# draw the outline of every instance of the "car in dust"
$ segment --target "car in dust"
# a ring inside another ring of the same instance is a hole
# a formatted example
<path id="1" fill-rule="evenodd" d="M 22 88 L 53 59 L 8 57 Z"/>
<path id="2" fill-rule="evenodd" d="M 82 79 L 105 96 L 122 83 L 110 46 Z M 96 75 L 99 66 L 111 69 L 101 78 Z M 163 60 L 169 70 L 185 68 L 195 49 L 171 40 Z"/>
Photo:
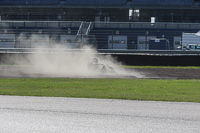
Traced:
<path id="1" fill-rule="evenodd" d="M 113 67 L 109 66 L 108 64 L 100 63 L 99 64 L 99 59 L 95 58 L 93 58 L 91 62 L 88 63 L 88 69 L 91 70 L 95 71 L 102 74 L 117 74 Z"/>

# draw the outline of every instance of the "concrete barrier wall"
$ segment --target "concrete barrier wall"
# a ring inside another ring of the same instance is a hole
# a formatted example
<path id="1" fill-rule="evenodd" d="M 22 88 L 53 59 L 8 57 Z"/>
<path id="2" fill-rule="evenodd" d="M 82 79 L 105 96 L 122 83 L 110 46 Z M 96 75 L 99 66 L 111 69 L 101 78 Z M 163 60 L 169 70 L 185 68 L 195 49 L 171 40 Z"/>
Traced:
<path id="1" fill-rule="evenodd" d="M 200 56 L 158 56 L 138 55 L 114 55 L 114 56 L 116 59 L 124 64 L 129 65 L 139 65 L 144 66 L 142 65 L 157 66 L 200 66 L 200 62 L 197 60 L 200 60 Z"/>

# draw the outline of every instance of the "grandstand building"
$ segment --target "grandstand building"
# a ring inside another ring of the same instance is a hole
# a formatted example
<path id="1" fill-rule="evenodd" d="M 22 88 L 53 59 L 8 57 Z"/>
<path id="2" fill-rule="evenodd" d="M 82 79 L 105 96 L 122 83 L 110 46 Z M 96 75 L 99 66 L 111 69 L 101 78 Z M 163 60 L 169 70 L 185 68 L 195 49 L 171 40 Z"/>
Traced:
<path id="1" fill-rule="evenodd" d="M 200 8 L 200 4 L 199 0 L 0 0 L 0 12 L 1 20 L 30 20 L 32 21 L 39 20 L 70 21 L 98 21 L 125 22 L 129 21 L 150 22 L 151 17 L 155 17 L 157 22 L 189 22 L 196 23 L 200 22 L 200 14 L 198 14 Z"/>
<path id="2" fill-rule="evenodd" d="M 181 44 L 183 32 L 194 33 L 198 32 L 200 28 L 200 14 L 198 13 L 200 10 L 200 0 L 0 0 L 0 43 L 0 47 L 5 47 L 8 42 L 12 43 L 12 47 L 25 47 L 21 42 L 16 39 L 23 33 L 27 36 L 34 34 L 42 35 L 49 38 L 63 43 L 68 42 L 85 41 L 90 44 L 94 45 L 98 49 L 136 49 L 145 50 L 153 47 L 149 47 L 151 40 L 162 42 L 170 47 L 164 50 L 177 50 Z M 1 39 L 5 37 L 5 34 L 9 34 L 12 39 Z M 16 41 L 14 43 L 10 40 Z"/>

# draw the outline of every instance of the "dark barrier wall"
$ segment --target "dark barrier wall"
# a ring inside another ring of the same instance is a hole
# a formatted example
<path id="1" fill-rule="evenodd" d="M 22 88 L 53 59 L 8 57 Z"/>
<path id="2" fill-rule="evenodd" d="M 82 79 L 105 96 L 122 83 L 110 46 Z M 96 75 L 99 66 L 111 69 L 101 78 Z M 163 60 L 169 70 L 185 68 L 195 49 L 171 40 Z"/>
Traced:
<path id="1" fill-rule="evenodd" d="M 114 56 L 116 59 L 124 64 L 129 65 L 142 65 L 159 66 L 200 66 L 200 56 L 156 56 L 138 55 L 114 55 Z"/>
<path id="2" fill-rule="evenodd" d="M 121 62 L 125 65 L 142 65 L 159 66 L 200 66 L 200 56 L 158 56 L 140 55 L 126 55 L 118 54 L 120 55 L 114 54 L 116 55 L 111 55 L 120 62 Z M 28 62 L 27 57 L 33 55 L 31 54 L 23 53 L 25 54 L 19 53 L 0 53 L 0 64 L 4 64 L 13 65 L 15 64 L 16 60 L 20 62 L 21 61 L 29 63 Z"/>

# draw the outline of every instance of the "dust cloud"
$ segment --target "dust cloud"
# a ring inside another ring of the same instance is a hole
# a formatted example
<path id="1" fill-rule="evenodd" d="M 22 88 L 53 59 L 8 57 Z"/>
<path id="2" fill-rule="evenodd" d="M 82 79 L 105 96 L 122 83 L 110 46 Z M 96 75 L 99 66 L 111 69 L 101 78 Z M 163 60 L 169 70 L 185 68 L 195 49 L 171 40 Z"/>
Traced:
<path id="1" fill-rule="evenodd" d="M 32 48 L 32 51 L 22 58 L 18 56 L 13 58 L 7 60 L 11 60 L 12 64 L 16 64 L 12 67 L 6 67 L 0 75 L 8 76 L 9 75 L 13 77 L 56 77 L 89 78 L 124 78 L 128 77 L 129 78 L 142 78 L 143 76 L 133 70 L 129 71 L 121 67 L 122 64 L 116 61 L 112 56 L 108 55 L 98 54 L 96 50 L 90 46 L 85 44 L 81 45 L 76 45 L 80 47 L 72 49 L 69 43 L 61 44 L 48 38 L 44 36 L 43 37 L 36 35 L 32 35 L 27 37 L 22 34 L 18 39 L 20 46 L 17 47 L 22 47 L 26 46 L 27 47 Z M 94 62 L 94 59 L 98 61 Z"/>

